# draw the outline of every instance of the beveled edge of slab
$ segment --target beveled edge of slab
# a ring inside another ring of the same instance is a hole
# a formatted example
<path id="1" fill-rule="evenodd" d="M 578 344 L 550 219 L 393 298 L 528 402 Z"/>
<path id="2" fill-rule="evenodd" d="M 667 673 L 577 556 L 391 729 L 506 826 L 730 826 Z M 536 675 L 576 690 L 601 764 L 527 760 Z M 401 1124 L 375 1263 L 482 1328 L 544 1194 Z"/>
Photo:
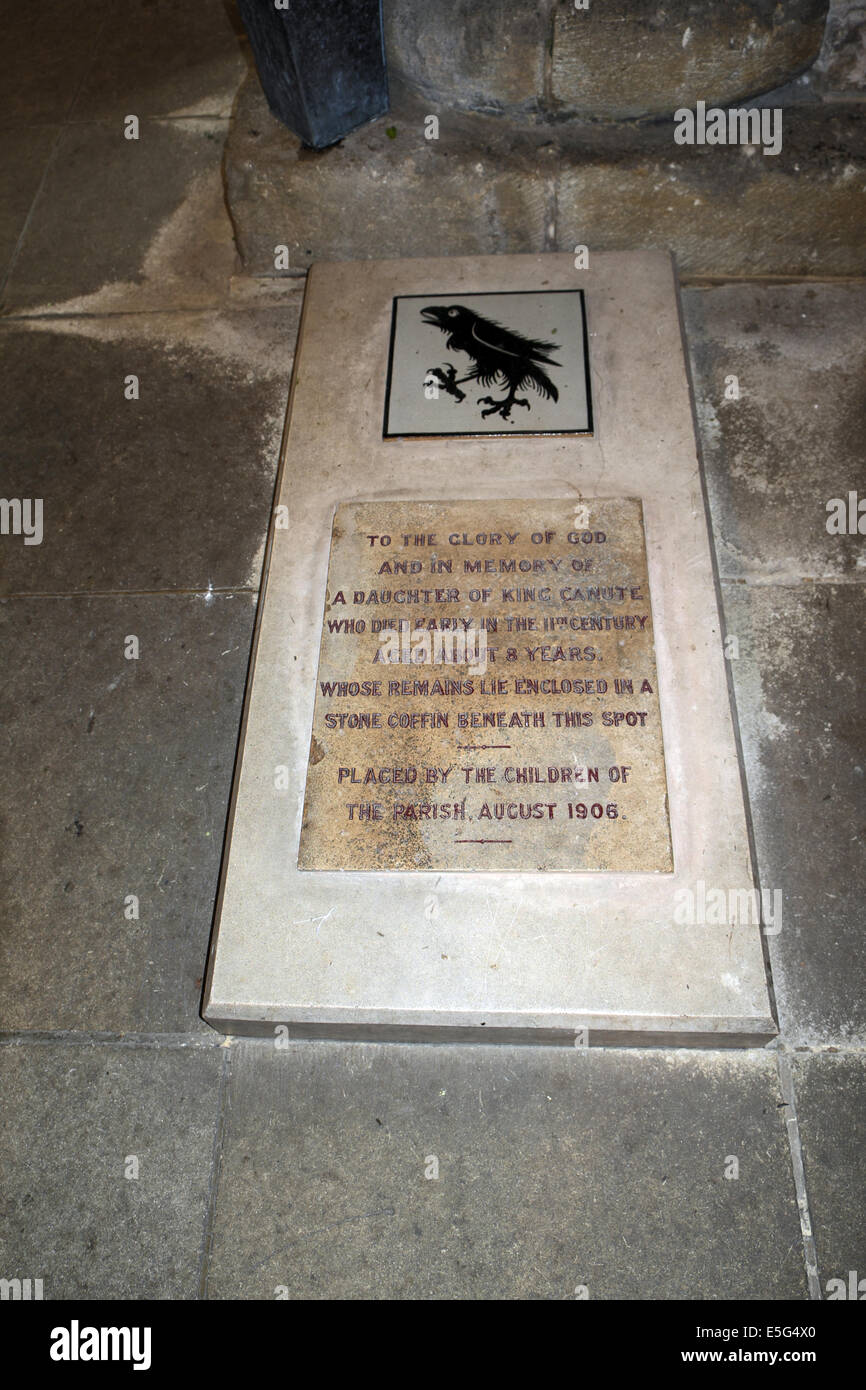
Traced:
<path id="1" fill-rule="evenodd" d="M 253 1020 L 248 1016 L 219 1016 L 219 1004 L 214 1011 L 203 1015 L 210 1026 L 229 1036 L 272 1038 L 278 1026 L 288 1029 L 288 1041 L 318 1041 L 445 1044 L 452 1043 L 552 1046 L 582 1048 L 576 1041 L 577 1034 L 586 1029 L 588 1047 L 685 1047 L 712 1049 L 767 1047 L 778 1035 L 772 1018 L 721 1018 L 713 1020 L 696 1019 L 692 1028 L 687 1022 L 642 1016 L 576 1020 L 572 1027 L 498 1024 L 495 1019 L 453 1025 L 409 1022 L 381 1022 L 361 1017 L 355 1022 L 309 1022 L 285 1016 Z"/>

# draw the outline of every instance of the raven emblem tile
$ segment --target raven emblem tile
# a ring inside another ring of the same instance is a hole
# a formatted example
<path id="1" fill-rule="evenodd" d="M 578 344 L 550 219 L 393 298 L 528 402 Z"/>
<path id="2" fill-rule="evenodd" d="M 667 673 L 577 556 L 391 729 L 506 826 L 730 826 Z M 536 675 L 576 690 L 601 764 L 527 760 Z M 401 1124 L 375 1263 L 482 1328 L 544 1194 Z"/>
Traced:
<path id="1" fill-rule="evenodd" d="M 383 432 L 385 437 L 580 434 L 593 433 L 585 304 L 581 289 L 467 294 L 448 292 L 394 298 Z"/>

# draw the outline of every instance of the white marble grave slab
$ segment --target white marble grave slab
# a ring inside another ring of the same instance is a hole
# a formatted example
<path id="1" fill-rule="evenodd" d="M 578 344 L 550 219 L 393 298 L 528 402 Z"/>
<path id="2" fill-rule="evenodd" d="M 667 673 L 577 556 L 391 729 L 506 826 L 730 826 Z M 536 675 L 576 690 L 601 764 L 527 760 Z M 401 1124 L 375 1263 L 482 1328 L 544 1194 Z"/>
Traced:
<path id="1" fill-rule="evenodd" d="M 661 252 L 592 254 L 587 270 L 576 271 L 569 255 L 316 265 L 308 282 L 243 726 L 203 1009 L 205 1020 L 226 1032 L 270 1034 L 285 1024 L 290 1036 L 617 1043 L 752 1044 L 774 1037 L 759 925 L 743 906 L 754 900 L 754 880 L 672 262 Z M 673 864 L 672 872 L 624 872 L 612 863 L 602 872 L 478 871 L 298 868 L 332 530 L 337 507 L 421 501 L 450 508 L 462 501 L 561 503 L 570 498 L 592 510 L 592 499 L 635 499 L 643 517 Z M 593 434 L 510 434 L 440 437 L 383 432 L 395 298 L 421 296 L 430 305 L 515 291 L 584 291 Z M 706 905 L 731 903 L 720 922 Z"/>

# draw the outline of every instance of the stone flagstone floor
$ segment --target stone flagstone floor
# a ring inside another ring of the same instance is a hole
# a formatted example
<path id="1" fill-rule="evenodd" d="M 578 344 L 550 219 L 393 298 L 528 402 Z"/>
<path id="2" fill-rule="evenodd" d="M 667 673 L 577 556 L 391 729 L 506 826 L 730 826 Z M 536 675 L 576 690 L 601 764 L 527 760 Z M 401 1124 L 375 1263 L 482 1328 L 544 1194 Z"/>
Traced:
<path id="1" fill-rule="evenodd" d="M 7 730 L 0 879 L 0 1073 L 5 1101 L 0 1146 L 0 1277 L 43 1278 L 46 1298 L 344 1298 L 572 1298 L 581 1286 L 594 1298 L 808 1298 L 866 1263 L 866 1019 L 863 922 L 863 548 L 860 538 L 827 534 L 825 501 L 866 485 L 863 468 L 866 283 L 737 281 L 685 289 L 684 304 L 726 624 L 740 651 L 731 665 L 761 884 L 783 893 L 783 928 L 768 942 L 782 1034 L 769 1051 L 703 1052 L 228 1043 L 200 1022 L 198 1009 L 257 592 L 303 282 L 242 274 L 222 187 L 222 152 L 248 60 L 222 0 L 155 6 L 142 0 L 77 7 L 75 25 L 61 25 L 66 5 L 43 0 L 41 27 L 25 21 L 26 7 L 1 0 L 5 105 L 0 116 L 0 359 L 4 496 L 44 498 L 44 543 L 0 537 L 1 710 Z M 140 115 L 140 140 L 122 139 L 127 113 Z M 724 400 L 728 374 L 739 376 L 740 400 Z M 130 634 L 139 638 L 139 660 L 123 656 Z M 139 399 L 124 396 L 128 376 L 138 377 Z"/>

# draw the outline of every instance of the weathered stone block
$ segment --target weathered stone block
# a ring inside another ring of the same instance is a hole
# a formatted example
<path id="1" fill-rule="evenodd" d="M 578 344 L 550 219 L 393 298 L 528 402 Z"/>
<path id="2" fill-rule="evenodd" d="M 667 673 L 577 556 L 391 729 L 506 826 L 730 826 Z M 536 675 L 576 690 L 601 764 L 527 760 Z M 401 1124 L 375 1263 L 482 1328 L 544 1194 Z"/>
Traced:
<path id="1" fill-rule="evenodd" d="M 709 104 L 723 105 L 773 89 L 790 80 L 814 61 L 820 50 L 828 6 L 825 0 L 797 0 L 784 6 L 764 2 L 732 4 L 724 0 L 699 5 L 683 0 L 661 6 L 654 0 L 639 0 L 626 8 L 592 4 L 585 12 L 564 1 L 554 6 L 551 73 L 551 105 L 562 114 L 609 120 L 668 114 L 703 97 Z"/>
<path id="2" fill-rule="evenodd" d="M 611 250 L 639 246 L 674 250 L 681 272 L 694 275 L 862 275 L 866 262 L 862 225 L 866 201 L 866 113 L 844 108 L 801 107 L 784 112 L 782 151 L 774 157 L 752 146 L 675 146 L 670 122 L 642 129 L 600 130 L 589 141 L 581 131 L 566 127 L 557 184 L 557 249 L 567 249 L 576 242 Z"/>
<path id="3" fill-rule="evenodd" d="M 350 135 L 340 145 L 322 153 L 308 151 L 269 115 L 256 81 L 242 93 L 226 154 L 226 185 L 239 248 L 249 274 L 275 274 L 275 246 L 289 246 L 289 271 L 301 272 L 314 261 L 551 250 L 651 248 L 675 251 L 681 271 L 689 275 L 857 275 L 866 270 L 866 251 L 861 232 L 866 193 L 866 114 L 855 106 L 803 106 L 784 111 L 782 151 L 773 157 L 754 147 L 675 145 L 673 121 L 618 126 L 572 122 L 515 127 L 494 116 L 457 111 L 441 117 L 438 140 L 424 138 L 425 104 L 404 94 L 387 118 Z"/>
<path id="4" fill-rule="evenodd" d="M 244 90 L 226 152 L 226 187 L 238 245 L 247 271 L 256 274 L 275 273 L 275 245 L 289 246 L 289 270 L 305 270 L 313 261 L 452 254 L 456 251 L 481 254 L 546 249 L 545 232 L 553 197 L 552 149 L 539 157 L 537 137 L 514 141 L 499 120 L 460 113 L 443 118 L 438 141 L 424 138 L 424 104 L 406 99 L 390 116 L 350 135 L 337 146 L 319 153 L 308 150 L 269 115 L 256 81 Z"/>
<path id="5" fill-rule="evenodd" d="M 719 105 L 779 87 L 813 63 L 820 50 L 828 7 L 827 0 L 797 0 L 784 6 L 758 0 L 697 5 L 691 0 L 672 0 L 663 6 L 652 0 L 616 7 L 592 3 L 587 10 L 576 10 L 571 0 L 495 0 L 481 7 L 469 0 L 385 0 L 387 62 L 393 76 L 407 83 L 439 113 L 444 108 L 496 112 L 529 119 L 540 115 L 610 120 L 668 114 L 700 97 Z"/>
<path id="6" fill-rule="evenodd" d="M 550 26 L 549 4 L 494 0 L 479 6 L 462 0 L 440 0 L 433 6 L 426 0 L 385 0 L 384 11 L 386 49 L 389 71 L 431 102 L 431 111 L 446 107 L 514 114 L 520 110 L 535 111 L 543 97 Z"/>
<path id="7" fill-rule="evenodd" d="M 820 84 L 825 90 L 846 95 L 866 94 L 866 9 L 861 0 L 832 0 L 821 53 L 815 66 Z"/>

